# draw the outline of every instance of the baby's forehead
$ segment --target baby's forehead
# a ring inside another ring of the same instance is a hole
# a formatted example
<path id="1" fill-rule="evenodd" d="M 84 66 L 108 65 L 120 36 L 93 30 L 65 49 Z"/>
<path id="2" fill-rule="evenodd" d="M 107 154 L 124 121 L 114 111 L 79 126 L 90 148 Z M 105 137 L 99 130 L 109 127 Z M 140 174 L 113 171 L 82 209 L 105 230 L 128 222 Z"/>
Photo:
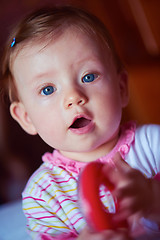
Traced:
<path id="1" fill-rule="evenodd" d="M 72 42 L 73 44 L 76 42 L 78 43 L 77 47 L 81 46 L 80 51 L 84 49 L 84 56 L 86 50 L 90 50 L 90 52 L 95 53 L 93 52 L 98 52 L 99 57 L 107 57 L 111 55 L 111 51 L 109 50 L 108 46 L 104 46 L 104 42 L 102 45 L 102 43 L 99 39 L 95 39 L 92 35 L 88 34 L 85 34 L 87 33 L 76 28 L 70 28 L 61 33 L 55 35 L 50 34 L 50 37 L 46 36 L 42 36 L 41 38 L 36 38 L 30 39 L 30 40 L 20 44 L 20 45 L 15 52 L 12 57 L 12 61 L 15 66 L 14 61 L 19 63 L 25 59 L 27 60 L 28 57 L 34 57 L 34 55 L 40 54 L 44 52 L 48 47 L 53 46 L 53 47 L 58 45 L 64 43 L 68 44 L 70 48 L 70 54 L 75 54 L 72 50 Z M 88 49 L 86 49 L 86 44 L 84 43 L 88 43 L 89 41 Z M 63 48 L 59 50 L 63 53 Z M 79 53 L 82 55 L 83 51 Z M 77 50 L 76 48 L 76 52 L 78 52 Z"/>
<path id="2" fill-rule="evenodd" d="M 95 38 L 94 35 L 92 35 L 81 30 L 76 28 L 71 27 L 61 33 L 55 34 L 54 31 L 52 35 L 52 32 L 49 36 L 43 35 L 39 37 L 34 38 L 34 37 L 19 44 L 21 45 L 15 51 L 14 56 L 27 54 L 30 49 L 34 49 L 36 51 L 43 51 L 47 46 L 55 44 L 64 39 L 71 37 L 73 41 L 73 38 L 81 38 L 81 36 L 82 36 L 91 41 L 94 43 L 94 47 L 100 47 L 104 46 L 104 42 L 103 44 L 100 38 Z M 92 47 L 92 46 L 93 45 L 89 46 Z"/>

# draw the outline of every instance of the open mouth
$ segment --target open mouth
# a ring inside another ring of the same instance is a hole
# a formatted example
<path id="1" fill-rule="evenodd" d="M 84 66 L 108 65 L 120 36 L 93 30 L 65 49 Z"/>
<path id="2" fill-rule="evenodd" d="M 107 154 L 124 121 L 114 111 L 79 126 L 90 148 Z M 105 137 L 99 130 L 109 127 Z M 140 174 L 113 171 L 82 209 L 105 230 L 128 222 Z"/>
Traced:
<path id="1" fill-rule="evenodd" d="M 77 129 L 85 127 L 90 124 L 91 120 L 87 119 L 83 117 L 79 118 L 77 118 L 70 127 L 70 128 L 75 129 Z"/>

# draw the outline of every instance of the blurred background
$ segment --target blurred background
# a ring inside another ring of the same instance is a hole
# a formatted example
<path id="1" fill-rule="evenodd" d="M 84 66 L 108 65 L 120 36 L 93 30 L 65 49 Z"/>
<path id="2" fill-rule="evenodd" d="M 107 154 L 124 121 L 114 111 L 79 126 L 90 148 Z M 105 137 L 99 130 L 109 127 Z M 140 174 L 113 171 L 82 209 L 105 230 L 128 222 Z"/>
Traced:
<path id="1" fill-rule="evenodd" d="M 12 26 L 27 13 L 34 9 L 46 6 L 69 4 L 82 7 L 92 12 L 100 18 L 106 25 L 110 31 L 120 56 L 128 72 L 129 77 L 130 99 L 129 105 L 124 111 L 124 121 L 132 119 L 137 120 L 138 124 L 151 123 L 160 124 L 160 0 L 154 0 L 71 0 L 73 1 L 62 0 L 1 0 L 0 5 L 0 55 L 2 55 L 3 46 Z M 0 97 L 0 204 L 16 200 L 21 198 L 21 193 L 29 177 L 38 167 L 41 163 L 41 155 L 47 151 L 53 151 L 37 136 L 30 136 L 23 131 L 14 120 L 12 120 L 9 114 L 9 103 L 3 101 Z"/>

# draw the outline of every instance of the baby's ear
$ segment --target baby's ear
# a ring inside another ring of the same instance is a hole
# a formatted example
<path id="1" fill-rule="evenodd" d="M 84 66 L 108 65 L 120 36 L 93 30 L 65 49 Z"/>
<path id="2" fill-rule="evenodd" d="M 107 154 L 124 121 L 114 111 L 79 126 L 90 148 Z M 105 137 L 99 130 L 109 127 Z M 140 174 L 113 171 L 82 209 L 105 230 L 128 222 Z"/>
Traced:
<path id="1" fill-rule="evenodd" d="M 122 107 L 126 107 L 129 101 L 129 97 L 128 82 L 128 75 L 127 71 L 124 70 L 120 72 L 119 75 L 119 81 L 120 91 L 121 97 Z"/>
<path id="2" fill-rule="evenodd" d="M 31 120 L 28 115 L 28 113 L 27 113 L 23 104 L 24 103 L 18 102 L 15 102 L 11 103 L 10 107 L 10 111 L 11 115 L 20 125 L 26 132 L 32 135 L 36 135 L 37 133 L 37 132 Z"/>

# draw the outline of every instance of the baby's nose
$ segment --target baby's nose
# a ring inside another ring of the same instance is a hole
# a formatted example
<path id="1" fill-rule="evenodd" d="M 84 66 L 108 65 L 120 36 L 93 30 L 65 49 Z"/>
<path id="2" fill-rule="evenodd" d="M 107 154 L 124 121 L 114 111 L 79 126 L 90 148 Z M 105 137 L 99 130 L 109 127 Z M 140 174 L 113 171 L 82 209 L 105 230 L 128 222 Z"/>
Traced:
<path id="1" fill-rule="evenodd" d="M 80 105 L 80 106 L 85 104 L 88 100 L 84 93 L 80 92 L 82 91 L 73 90 L 69 92 L 65 98 L 64 105 L 66 109 L 71 108 L 74 106 Z"/>

